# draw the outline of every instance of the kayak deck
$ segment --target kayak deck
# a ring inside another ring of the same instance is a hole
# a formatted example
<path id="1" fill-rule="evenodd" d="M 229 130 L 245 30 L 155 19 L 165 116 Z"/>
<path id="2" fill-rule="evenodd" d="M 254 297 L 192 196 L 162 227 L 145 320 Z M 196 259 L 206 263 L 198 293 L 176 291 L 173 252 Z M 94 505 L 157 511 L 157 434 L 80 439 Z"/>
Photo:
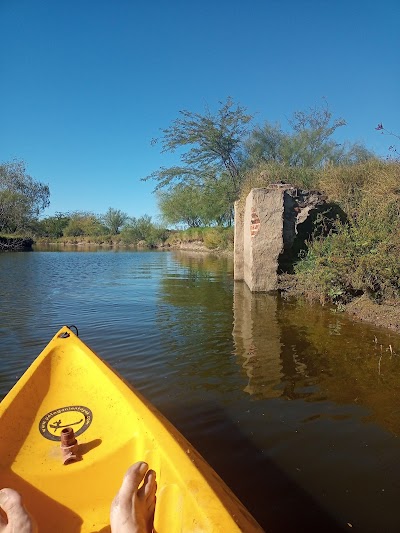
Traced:
<path id="1" fill-rule="evenodd" d="M 129 387 L 79 339 L 68 328 L 63 327 L 0 404 L 0 480 L 2 487 L 8 486 L 20 492 L 28 510 L 36 519 L 41 533 L 58 531 L 95 533 L 109 531 L 109 508 L 126 470 L 134 462 L 144 460 L 156 471 L 158 487 L 154 528 L 156 532 L 201 531 L 263 531 L 213 471 L 179 433 L 138 393 Z M 78 442 L 81 460 L 64 466 L 60 446 L 60 433 L 64 427 L 73 427 Z"/>

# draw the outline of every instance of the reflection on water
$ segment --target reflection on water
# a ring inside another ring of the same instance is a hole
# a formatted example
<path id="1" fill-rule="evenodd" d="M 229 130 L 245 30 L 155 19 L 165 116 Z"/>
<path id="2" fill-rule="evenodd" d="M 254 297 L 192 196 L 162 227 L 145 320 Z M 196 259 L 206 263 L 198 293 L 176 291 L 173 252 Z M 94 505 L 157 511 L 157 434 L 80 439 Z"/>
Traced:
<path id="1" fill-rule="evenodd" d="M 248 383 L 244 390 L 249 394 L 261 397 L 272 398 L 281 396 L 280 386 L 283 374 L 281 354 L 282 348 L 281 331 L 277 315 L 277 297 L 266 294 L 252 294 L 244 283 L 238 282 L 234 284 L 234 321 L 233 336 L 235 344 L 235 352 L 244 358 L 243 366 L 248 377 Z"/>
<path id="2" fill-rule="evenodd" d="M 62 324 L 77 324 L 83 339 L 165 414 L 205 457 L 268 531 L 338 531 L 351 528 L 365 532 L 400 531 L 397 504 L 400 492 L 400 420 L 398 402 L 400 391 L 400 339 L 397 334 L 350 321 L 347 317 L 323 308 L 264 294 L 252 294 L 243 283 L 232 281 L 232 259 L 184 252 L 149 252 L 101 250 L 73 251 L 0 254 L 0 397 L 5 394 Z"/>
<path id="3" fill-rule="evenodd" d="M 286 490 L 286 495 L 291 501 L 291 512 L 298 513 L 299 489 L 311 494 L 319 509 L 325 509 L 339 524 L 322 527 L 355 527 L 362 531 L 399 531 L 400 521 L 396 509 L 396 502 L 400 494 L 400 445 L 396 436 L 400 434 L 400 417 L 397 405 L 400 391 L 400 340 L 399 335 L 363 324 L 356 324 L 329 309 L 294 301 L 285 301 L 275 296 L 264 294 L 252 294 L 243 283 L 237 282 L 234 287 L 234 317 L 233 338 L 238 365 L 246 376 L 247 384 L 244 389 L 256 403 L 256 410 L 261 411 L 266 423 L 263 431 L 255 430 L 252 436 L 258 448 L 279 467 L 278 473 L 269 471 L 271 482 L 275 476 L 280 482 L 282 472 L 297 485 Z"/>
<path id="4" fill-rule="evenodd" d="M 304 399 L 311 402 L 329 400 L 338 404 L 361 405 L 369 409 L 368 420 L 377 420 L 396 435 L 400 435 L 400 409 L 395 408 L 394 401 L 400 394 L 400 339 L 399 335 L 363 324 L 352 323 L 348 318 L 329 309 L 296 301 L 285 301 L 269 294 L 252 294 L 243 283 L 234 283 L 234 321 L 233 336 L 235 344 L 235 352 L 248 377 L 248 384 L 245 391 L 258 398 L 270 398 L 281 397 L 289 400 Z"/>

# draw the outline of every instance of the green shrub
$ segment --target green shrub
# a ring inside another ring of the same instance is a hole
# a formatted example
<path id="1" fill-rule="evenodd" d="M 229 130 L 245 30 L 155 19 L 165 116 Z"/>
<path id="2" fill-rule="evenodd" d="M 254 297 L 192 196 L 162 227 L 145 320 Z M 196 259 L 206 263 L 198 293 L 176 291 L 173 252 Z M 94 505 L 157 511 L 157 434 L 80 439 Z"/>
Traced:
<path id="1" fill-rule="evenodd" d="M 231 249 L 233 246 L 233 228 L 219 228 L 208 228 L 204 235 L 204 243 L 207 248 L 214 249 L 222 249 L 220 250 Z"/>
<path id="2" fill-rule="evenodd" d="M 363 219 L 345 224 L 337 223 L 334 231 L 326 237 L 317 239 L 310 243 L 307 253 L 295 266 L 295 273 L 297 277 L 297 285 L 304 294 L 314 297 L 319 294 L 319 300 L 346 303 L 358 294 L 367 293 L 378 301 L 400 297 L 400 229 L 399 224 L 387 225 L 379 221 L 367 220 Z"/>
<path id="3" fill-rule="evenodd" d="M 283 278 L 283 285 L 287 285 L 290 291 L 324 302 L 329 301 L 340 305 L 349 302 L 354 296 L 366 293 L 378 302 L 400 298 L 400 165 L 396 163 L 373 160 L 366 163 L 339 167 L 329 167 L 319 174 L 319 188 L 325 192 L 330 200 L 336 202 L 348 217 L 346 223 L 337 220 L 332 226 L 328 235 L 319 235 L 308 243 L 308 249 L 303 253 L 295 267 L 295 277 L 288 282 L 288 278 Z"/>
<path id="4" fill-rule="evenodd" d="M 234 231 L 232 227 L 226 227 L 216 226 L 212 227 L 191 228 L 180 231 L 172 231 L 169 236 L 166 242 L 172 246 L 176 245 L 178 243 L 185 243 L 200 242 L 210 249 L 232 250 L 233 248 Z"/>

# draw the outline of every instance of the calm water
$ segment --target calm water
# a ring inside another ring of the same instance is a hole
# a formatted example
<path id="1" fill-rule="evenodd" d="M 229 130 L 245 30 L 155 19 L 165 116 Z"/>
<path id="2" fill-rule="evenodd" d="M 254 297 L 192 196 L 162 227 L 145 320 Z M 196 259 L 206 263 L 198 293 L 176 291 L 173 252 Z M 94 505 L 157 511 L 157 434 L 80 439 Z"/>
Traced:
<path id="1" fill-rule="evenodd" d="M 400 532 L 400 515 L 397 507 L 400 496 L 400 336 L 380 329 L 355 323 L 325 307 L 311 306 L 262 294 L 252 295 L 242 283 L 233 283 L 231 260 L 174 252 L 82 251 L 37 251 L 30 253 L 0 253 L 0 398 L 5 394 L 62 324 L 77 324 L 82 339 L 157 406 L 198 449 L 266 529 L 273 531 L 327 531 Z"/>

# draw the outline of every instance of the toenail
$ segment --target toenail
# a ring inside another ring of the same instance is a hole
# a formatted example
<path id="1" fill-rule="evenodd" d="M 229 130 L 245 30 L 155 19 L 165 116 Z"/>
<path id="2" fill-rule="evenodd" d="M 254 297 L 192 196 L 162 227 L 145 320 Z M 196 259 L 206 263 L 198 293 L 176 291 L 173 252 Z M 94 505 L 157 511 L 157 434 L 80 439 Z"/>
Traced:
<path id="1" fill-rule="evenodd" d="M 139 467 L 139 471 L 142 475 L 143 474 L 147 471 L 148 465 L 144 462 L 142 462 Z"/>
<path id="2" fill-rule="evenodd" d="M 8 494 L 3 491 L 0 491 L 0 504 L 1 506 L 6 502 L 8 498 Z"/>

